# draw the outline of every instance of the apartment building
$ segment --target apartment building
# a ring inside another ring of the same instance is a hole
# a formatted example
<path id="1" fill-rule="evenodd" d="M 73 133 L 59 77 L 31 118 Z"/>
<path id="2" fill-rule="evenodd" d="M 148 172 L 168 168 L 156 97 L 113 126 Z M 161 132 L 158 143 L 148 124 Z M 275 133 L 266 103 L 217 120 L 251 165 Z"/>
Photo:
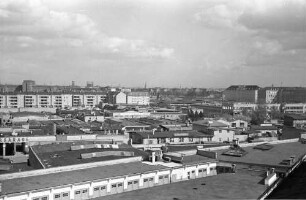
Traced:
<path id="1" fill-rule="evenodd" d="M 54 107 L 58 108 L 73 107 L 80 107 L 78 106 L 87 107 L 93 107 L 101 102 L 105 102 L 106 94 L 98 93 L 75 94 L 61 93 L 17 93 L 19 94 L 13 93 L 4 93 L 0 95 L 0 108 L 49 108 Z"/>
<path id="2" fill-rule="evenodd" d="M 148 93 L 146 92 L 129 92 L 126 97 L 127 99 L 127 104 L 136 105 L 149 105 L 150 102 L 150 98 Z"/>
<path id="3" fill-rule="evenodd" d="M 233 85 L 228 88 L 223 92 L 224 100 L 227 101 L 238 102 L 257 103 L 258 101 L 258 95 L 259 87 L 255 85 Z"/>

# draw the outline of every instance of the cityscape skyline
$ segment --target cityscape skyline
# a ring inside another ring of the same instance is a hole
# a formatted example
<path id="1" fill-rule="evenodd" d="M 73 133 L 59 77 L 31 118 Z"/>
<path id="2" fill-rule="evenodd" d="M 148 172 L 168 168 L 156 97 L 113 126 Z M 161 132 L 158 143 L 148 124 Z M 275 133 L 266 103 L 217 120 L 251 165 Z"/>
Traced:
<path id="1" fill-rule="evenodd" d="M 115 2 L 107 0 L 100 1 L 70 0 L 63 1 L 55 0 L 15 0 L 0 2 L 0 17 L 1 21 L 0 36 L 1 45 L 0 78 L 1 84 L 6 83 L 11 84 L 18 83 L 25 79 L 35 80 L 37 83 L 49 85 L 69 85 L 73 79 L 78 83 L 85 83 L 89 80 L 98 85 L 109 85 L 133 87 L 140 87 L 147 83 L 148 87 L 164 87 L 225 88 L 231 85 L 290 86 L 306 86 L 305 76 L 306 72 L 305 64 L 306 58 L 306 2 L 301 0 L 287 1 L 274 0 L 270 1 L 259 0 L 235 1 L 224 0 L 216 1 L 207 0 L 177 1 L 168 0 L 163 2 L 132 0 L 127 1 L 119 0 Z"/>

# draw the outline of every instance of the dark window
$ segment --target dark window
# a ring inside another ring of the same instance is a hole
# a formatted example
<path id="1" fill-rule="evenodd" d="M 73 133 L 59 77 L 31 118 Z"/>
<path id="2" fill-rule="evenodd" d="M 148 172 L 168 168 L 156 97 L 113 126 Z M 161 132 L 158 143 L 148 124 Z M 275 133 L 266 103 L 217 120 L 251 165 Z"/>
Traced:
<path id="1" fill-rule="evenodd" d="M 134 181 L 134 184 L 138 184 L 138 181 Z"/>
<path id="2" fill-rule="evenodd" d="M 153 181 L 155 179 L 151 178 L 150 177 L 149 181 Z"/>
<path id="3" fill-rule="evenodd" d="M 163 176 L 159 176 L 159 179 L 163 179 Z"/>
<path id="4" fill-rule="evenodd" d="M 31 200 L 39 200 L 39 198 L 34 198 Z"/>
<path id="5" fill-rule="evenodd" d="M 165 175 L 164 179 L 165 178 L 169 178 L 169 175 Z"/>
<path id="6" fill-rule="evenodd" d="M 132 182 L 128 182 L 128 185 L 132 185 L 133 183 Z"/>
<path id="7" fill-rule="evenodd" d="M 85 190 L 83 190 L 82 193 L 87 193 L 87 189 Z"/>
<path id="8" fill-rule="evenodd" d="M 149 179 L 144 179 L 144 182 L 147 182 L 148 180 Z"/>
<path id="9" fill-rule="evenodd" d="M 99 189 L 99 187 L 95 187 L 94 190 L 94 191 L 98 191 Z"/>
<path id="10" fill-rule="evenodd" d="M 48 200 L 48 196 L 44 196 L 46 197 L 42 197 L 41 200 Z"/>
<path id="11" fill-rule="evenodd" d="M 56 199 L 60 198 L 60 194 L 55 194 L 54 197 Z"/>
<path id="12" fill-rule="evenodd" d="M 101 189 L 101 190 L 105 190 L 106 188 L 106 186 L 102 186 Z"/>
<path id="13" fill-rule="evenodd" d="M 113 185 L 110 187 L 115 188 L 118 186 L 116 184 L 111 184 Z"/>
<path id="14" fill-rule="evenodd" d="M 76 196 L 77 195 L 81 193 L 81 191 L 75 191 Z"/>
<path id="15" fill-rule="evenodd" d="M 120 183 L 119 182 L 118 187 L 122 187 L 122 185 L 124 184 Z"/>
<path id="16" fill-rule="evenodd" d="M 63 197 L 65 197 L 69 196 L 69 193 L 63 193 Z"/>

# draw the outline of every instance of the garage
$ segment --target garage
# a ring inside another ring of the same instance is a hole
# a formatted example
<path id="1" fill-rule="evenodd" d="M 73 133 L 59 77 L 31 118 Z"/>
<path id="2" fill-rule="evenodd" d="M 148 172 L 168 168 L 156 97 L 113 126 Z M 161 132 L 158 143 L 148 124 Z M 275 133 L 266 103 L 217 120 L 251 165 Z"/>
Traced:
<path id="1" fill-rule="evenodd" d="M 204 169 L 199 169 L 198 172 L 198 176 L 199 178 L 204 177 L 208 174 L 207 173 L 206 169 L 202 168 Z"/>
<path id="2" fill-rule="evenodd" d="M 106 185 L 104 186 L 98 186 L 93 188 L 93 197 L 97 197 L 106 195 L 107 194 L 107 190 Z"/>
<path id="3" fill-rule="evenodd" d="M 79 189 L 81 190 L 76 190 L 75 192 L 75 196 L 74 200 L 82 200 L 89 199 L 89 190 L 87 189 Z"/>

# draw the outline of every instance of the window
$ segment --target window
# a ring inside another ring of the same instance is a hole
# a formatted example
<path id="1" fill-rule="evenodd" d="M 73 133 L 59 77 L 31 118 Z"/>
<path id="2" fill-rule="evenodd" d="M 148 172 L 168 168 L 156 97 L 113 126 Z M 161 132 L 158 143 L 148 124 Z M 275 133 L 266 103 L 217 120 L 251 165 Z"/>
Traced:
<path id="1" fill-rule="evenodd" d="M 184 138 L 182 137 L 180 137 L 179 140 L 179 142 L 184 142 Z"/>
<path id="2" fill-rule="evenodd" d="M 82 192 L 80 191 L 75 191 L 75 194 L 78 195 Z"/>
<path id="3" fill-rule="evenodd" d="M 39 198 L 32 198 L 32 200 L 39 200 Z"/>
<path id="4" fill-rule="evenodd" d="M 128 185 L 132 185 L 133 182 L 128 182 Z"/>
<path id="5" fill-rule="evenodd" d="M 195 173 L 195 171 L 193 171 L 190 173 Z"/>
<path id="6" fill-rule="evenodd" d="M 63 193 L 63 197 L 68 197 L 69 195 L 69 193 Z"/>
<path id="7" fill-rule="evenodd" d="M 118 187 L 122 187 L 122 185 L 124 184 L 120 183 L 119 182 Z"/>
<path id="8" fill-rule="evenodd" d="M 102 186 L 101 189 L 101 190 L 105 190 L 106 188 L 106 186 Z"/>
<path id="9" fill-rule="evenodd" d="M 201 169 L 199 169 L 198 172 L 201 173 L 204 171 Z"/>
<path id="10" fill-rule="evenodd" d="M 219 130 L 219 133 L 222 133 L 222 130 Z"/>
<path id="11" fill-rule="evenodd" d="M 40 199 L 42 200 L 48 200 L 48 196 L 45 196 Z"/>
<path id="12" fill-rule="evenodd" d="M 111 184 L 113 185 L 110 187 L 115 188 L 118 186 L 116 184 Z"/>
<path id="13" fill-rule="evenodd" d="M 165 178 L 169 178 L 169 175 L 165 175 L 164 179 Z"/>
<path id="14" fill-rule="evenodd" d="M 54 199 L 59 199 L 60 198 L 60 194 L 55 194 L 54 197 Z"/>
<path id="15" fill-rule="evenodd" d="M 85 190 L 83 190 L 82 193 L 87 193 L 87 189 Z"/>
<path id="16" fill-rule="evenodd" d="M 170 138 L 170 142 L 174 142 L 174 138 Z"/>
<path id="17" fill-rule="evenodd" d="M 155 179 L 151 178 L 150 177 L 149 181 L 153 181 Z"/>
<path id="18" fill-rule="evenodd" d="M 193 138 L 189 138 L 189 142 L 193 142 Z"/>
<path id="19" fill-rule="evenodd" d="M 159 179 L 163 179 L 163 176 L 159 176 Z"/>
<path id="20" fill-rule="evenodd" d="M 99 187 L 96 187 L 92 190 L 97 191 L 99 190 Z"/>
<path id="21" fill-rule="evenodd" d="M 148 179 L 144 179 L 144 182 L 148 182 Z"/>
<path id="22" fill-rule="evenodd" d="M 138 181 L 134 181 L 134 184 L 138 184 Z"/>

